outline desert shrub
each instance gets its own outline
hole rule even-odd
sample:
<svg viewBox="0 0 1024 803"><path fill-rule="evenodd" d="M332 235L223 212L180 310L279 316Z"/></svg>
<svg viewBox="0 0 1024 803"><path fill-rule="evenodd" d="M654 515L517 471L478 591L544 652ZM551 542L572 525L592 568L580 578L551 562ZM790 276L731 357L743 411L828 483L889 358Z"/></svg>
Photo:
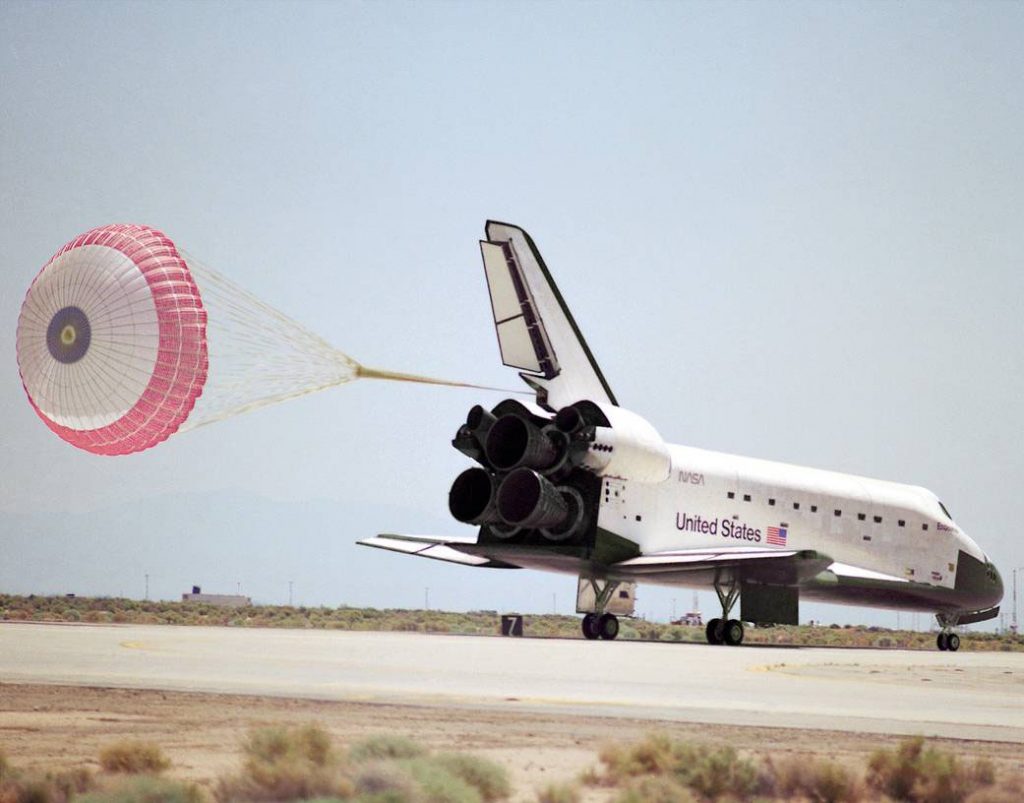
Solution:
<svg viewBox="0 0 1024 803"><path fill-rule="evenodd" d="M757 787L758 773L755 764L750 760L739 756L733 747L727 746L716 748L712 747L687 745L683 751L686 757L675 769L675 776L679 782L701 795L712 800L725 795L741 799L747 799Z"/></svg>
<svg viewBox="0 0 1024 803"><path fill-rule="evenodd" d="M537 792L537 803L580 803L581 797L580 792L578 787L572 784L564 783L552 783Z"/></svg>
<svg viewBox="0 0 1024 803"><path fill-rule="evenodd" d="M599 771L596 767L591 766L581 772L578 778L579 782L587 786L597 786L603 783L604 779Z"/></svg>
<svg viewBox="0 0 1024 803"><path fill-rule="evenodd" d="M329 735L320 726L308 725L295 729L270 728L253 731L243 743L244 762L242 775L221 780L216 789L217 799L225 801L280 801L305 800L316 797L350 797L355 788L338 754L333 748Z"/></svg>
<svg viewBox="0 0 1024 803"><path fill-rule="evenodd" d="M851 771L836 762L805 756L793 758L770 768L772 776L771 783L775 793L785 798L801 797L819 803L851 803L860 799L862 795L859 781Z"/></svg>
<svg viewBox="0 0 1024 803"><path fill-rule="evenodd" d="M90 790L95 786L95 779L91 771L84 767L69 769L52 774L48 779L57 792L60 799L69 800Z"/></svg>
<svg viewBox="0 0 1024 803"><path fill-rule="evenodd" d="M423 803L481 803L483 797L474 787L439 763L425 757L402 760L399 765L406 770L419 786Z"/></svg>
<svg viewBox="0 0 1024 803"><path fill-rule="evenodd" d="M757 767L748 759L740 757L732 747L714 747L690 744L673 740L665 734L653 733L639 742L625 746L611 745L601 749L600 758L605 765L605 782L615 786L626 779L647 775L673 775L678 783L704 796L712 799L727 794L742 798L752 793L758 782Z"/></svg>
<svg viewBox="0 0 1024 803"><path fill-rule="evenodd" d="M92 785L92 775L87 769L77 769L48 775L44 777L34 774L28 774L11 767L0 752L0 803L66 803L79 794L88 790Z"/></svg>
<svg viewBox="0 0 1024 803"><path fill-rule="evenodd" d="M1018 803L1024 799L1024 775L1015 774L1001 779L998 785L986 786L970 795L967 799L967 803Z"/></svg>
<svg viewBox="0 0 1024 803"><path fill-rule="evenodd" d="M270 728L253 731L242 745L247 762L264 763L272 763L283 760L294 759L319 767L323 767L336 760L329 734L318 725L312 724L292 729Z"/></svg>
<svg viewBox="0 0 1024 803"><path fill-rule="evenodd" d="M671 777L664 775L658 775L633 779L619 795L614 799L615 803L694 803L695 799L692 793Z"/></svg>
<svg viewBox="0 0 1024 803"><path fill-rule="evenodd" d="M0 787L0 800L4 803L60 803L61 799L56 795L53 787L41 779L35 778L9 782Z"/></svg>
<svg viewBox="0 0 1024 803"><path fill-rule="evenodd" d="M125 779L107 788L74 798L75 803L203 803L203 795L196 784L151 776L141 775Z"/></svg>
<svg viewBox="0 0 1024 803"><path fill-rule="evenodd" d="M868 785L896 800L918 803L954 803L965 800L970 794L993 783L994 771L990 762L980 761L968 767L959 762L953 754L930 747L926 748L922 736L902 741L895 751L885 750L876 751L868 761Z"/></svg>
<svg viewBox="0 0 1024 803"><path fill-rule="evenodd" d="M496 763L483 757L459 753L437 755L434 760L444 768L476 789L484 801L490 803L507 798L511 793L511 785L506 770Z"/></svg>
<svg viewBox="0 0 1024 803"><path fill-rule="evenodd" d="M134 740L125 740L108 746L101 750L99 758L101 767L107 772L132 774L147 773L159 773L168 768L171 764L159 747L152 743Z"/></svg>
<svg viewBox="0 0 1024 803"><path fill-rule="evenodd" d="M405 737L386 734L372 736L357 742L350 747L349 754L353 761L360 762L371 760L398 759L407 759L421 757L425 752L423 748L411 740Z"/></svg>
<svg viewBox="0 0 1024 803"><path fill-rule="evenodd" d="M419 799L419 786L406 769L391 761L385 762L372 762L360 768L355 776L355 787L360 803L410 803Z"/></svg>
<svg viewBox="0 0 1024 803"><path fill-rule="evenodd" d="M671 772L684 757L681 752L681 744L672 741L666 734L652 733L639 742L627 745L611 744L604 746L599 753L599 758L604 765L606 782L615 784L632 777L648 774L658 774Z"/></svg>

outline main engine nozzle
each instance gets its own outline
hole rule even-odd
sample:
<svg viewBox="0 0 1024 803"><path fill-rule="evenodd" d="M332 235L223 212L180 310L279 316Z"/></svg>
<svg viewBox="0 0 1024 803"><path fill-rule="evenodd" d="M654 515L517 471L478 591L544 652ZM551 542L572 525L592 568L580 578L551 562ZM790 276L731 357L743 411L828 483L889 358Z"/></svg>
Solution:
<svg viewBox="0 0 1024 803"><path fill-rule="evenodd" d="M449 494L449 509L454 518L462 523L475 524L494 523L500 521L496 508L496 496L492 474L481 468L470 468L460 474L454 482Z"/></svg>
<svg viewBox="0 0 1024 803"><path fill-rule="evenodd" d="M535 471L528 468L519 468L507 476L498 489L497 500L498 514L504 522L512 526L531 529L538 528L547 539L554 541L563 541L573 536L582 524L584 511L582 498L577 490L568 486L556 486Z"/></svg>
<svg viewBox="0 0 1024 803"><path fill-rule="evenodd" d="M542 471L553 468L564 461L568 442L564 433L553 427L540 428L519 415L507 414L498 419L490 428L486 438L485 451L488 460L497 470L504 471L525 467Z"/></svg>

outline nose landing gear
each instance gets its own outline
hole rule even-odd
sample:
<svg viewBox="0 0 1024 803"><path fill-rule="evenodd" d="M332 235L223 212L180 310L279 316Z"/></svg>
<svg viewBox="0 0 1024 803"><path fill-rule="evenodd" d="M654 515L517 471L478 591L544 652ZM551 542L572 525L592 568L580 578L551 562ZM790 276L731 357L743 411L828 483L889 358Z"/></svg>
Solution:
<svg viewBox="0 0 1024 803"><path fill-rule="evenodd" d="M709 621L706 627L706 638L709 644L724 644L732 646L736 646L742 643L744 636L744 627L741 621L734 619L729 619L729 615L739 597L739 584L734 576L730 574L727 579L717 574L714 584L723 612L722 618L715 618Z"/></svg>

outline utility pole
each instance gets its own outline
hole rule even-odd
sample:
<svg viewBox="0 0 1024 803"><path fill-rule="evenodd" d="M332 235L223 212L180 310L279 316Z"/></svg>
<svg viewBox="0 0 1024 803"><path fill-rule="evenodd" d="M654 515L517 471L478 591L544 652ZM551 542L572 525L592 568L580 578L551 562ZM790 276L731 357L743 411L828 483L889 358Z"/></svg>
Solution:
<svg viewBox="0 0 1024 803"><path fill-rule="evenodd" d="M145 600L148 601L149 599L149 575L147 572L145 575Z"/></svg>
<svg viewBox="0 0 1024 803"><path fill-rule="evenodd" d="M1013 606L1011 630L1015 634L1019 634L1018 623L1018 605L1017 601L1018 571L1024 567L1015 567L1012 572L1013 592Z"/></svg>
<svg viewBox="0 0 1024 803"><path fill-rule="evenodd" d="M672 597L672 620L674 623L677 617L676 604L676 598Z"/></svg>
<svg viewBox="0 0 1024 803"><path fill-rule="evenodd" d="M292 608L293 602L293 581L289 580L288 584L289 588L288 605Z"/></svg>

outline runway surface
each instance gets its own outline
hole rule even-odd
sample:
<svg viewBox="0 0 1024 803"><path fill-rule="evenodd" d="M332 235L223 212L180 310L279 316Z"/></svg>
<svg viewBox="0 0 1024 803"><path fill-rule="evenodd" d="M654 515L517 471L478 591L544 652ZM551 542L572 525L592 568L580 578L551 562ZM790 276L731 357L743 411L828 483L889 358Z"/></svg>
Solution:
<svg viewBox="0 0 1024 803"><path fill-rule="evenodd" d="M649 719L952 737L1024 743L1024 653L955 653L693 645L689 644L498 638L394 633L148 626L75 626L5 623L0 624L0 683L44 683L264 695L334 700L531 710Z"/></svg>

